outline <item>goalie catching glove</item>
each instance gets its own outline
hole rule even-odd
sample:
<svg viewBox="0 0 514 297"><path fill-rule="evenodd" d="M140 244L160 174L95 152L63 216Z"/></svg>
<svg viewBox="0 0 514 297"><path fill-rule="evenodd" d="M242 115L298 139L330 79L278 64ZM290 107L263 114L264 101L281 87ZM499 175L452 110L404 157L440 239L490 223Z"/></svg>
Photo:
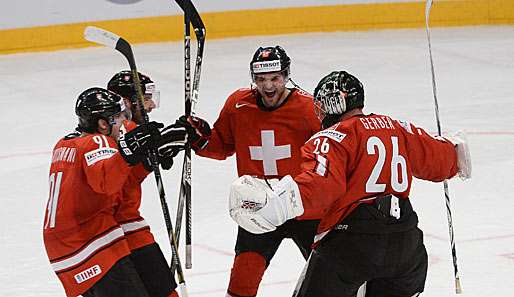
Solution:
<svg viewBox="0 0 514 297"><path fill-rule="evenodd" d="M232 183L231 187L229 203L229 211L232 218L238 225L249 232L256 234L260 234L273 231L288 220L294 218L303 214L304 210L298 186L291 176L286 176L273 185L273 190L264 180L245 175L240 177Z"/></svg>

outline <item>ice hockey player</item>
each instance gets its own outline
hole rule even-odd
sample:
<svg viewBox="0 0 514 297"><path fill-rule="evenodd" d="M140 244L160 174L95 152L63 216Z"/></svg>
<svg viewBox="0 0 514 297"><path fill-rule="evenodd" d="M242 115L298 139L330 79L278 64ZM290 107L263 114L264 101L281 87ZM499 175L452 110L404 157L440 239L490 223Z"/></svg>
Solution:
<svg viewBox="0 0 514 297"><path fill-rule="evenodd" d="M126 107L122 97L103 88L89 88L79 95L74 109L79 121L76 133L71 133L58 141L53 151L49 176L50 193L45 213L43 232L44 243L52 268L62 283L67 296L102 297L112 296L139 297L150 297L130 257L130 248L123 229L115 217L116 210L122 202L122 189L133 169L146 159L148 150L161 145L160 129L164 125L153 122L141 125L126 133L122 133L123 127L131 117L131 112Z"/></svg>
<svg viewBox="0 0 514 297"><path fill-rule="evenodd" d="M315 114L312 97L299 89L285 87L289 79L291 61L285 50L279 46L272 47L258 47L250 63L250 71L253 84L252 88L243 88L235 91L227 99L212 130L207 122L198 118L187 119L190 126L189 137L196 154L204 157L222 160L236 153L238 176L249 175L270 179L277 179L289 175L297 175L300 171L301 156L300 147L313 135L320 130L321 125ZM304 258L308 257L319 220L317 216L306 215L288 221L273 232L262 234L254 234L242 228L238 229L235 251L236 255L232 267L227 296L239 297L256 296L263 275L283 239L290 238L295 242ZM184 117L181 122L187 122Z"/></svg>
<svg viewBox="0 0 514 297"><path fill-rule="evenodd" d="M123 229L131 251L130 257L150 296L158 296L167 297L174 289L172 275L166 260L159 246L155 241L148 224L141 215L139 210L142 196L141 184L145 178L152 170L149 160L145 159L140 166L134 166L122 190L122 201L115 213L115 218ZM141 112L131 71L125 69L115 74L109 81L107 85L108 90L123 96L126 105L131 111L133 116L131 122L126 123L125 128L129 131L144 122ZM173 158L184 146L186 138L186 132L184 128L171 125L161 131L162 137L167 138L168 145L164 148L159 149L159 162L163 169L170 169L173 164ZM160 99L160 93L152 79L147 75L138 73L144 98L144 108L147 113L158 107Z"/></svg>
<svg viewBox="0 0 514 297"><path fill-rule="evenodd" d="M417 228L418 219L410 203L409 196L413 177L436 182L458 176L468 179L472 173L468 146L460 137L450 138L433 137L422 129L409 123L395 120L384 114L363 114L364 100L364 88L357 78L345 71L334 71L320 81L314 92L314 100L325 129L312 137L302 148L303 161L302 172L294 178L286 176L271 188L262 181L248 175L241 177L232 184L231 200L241 206L235 218L239 225L250 231L264 232L273 231L287 221L298 216L316 216L320 210L325 209L305 275L295 296L324 297L332 296L345 297L355 296L359 287L366 281L366 297L391 296L405 297L418 296L424 289L427 270L427 255L421 230Z"/></svg>

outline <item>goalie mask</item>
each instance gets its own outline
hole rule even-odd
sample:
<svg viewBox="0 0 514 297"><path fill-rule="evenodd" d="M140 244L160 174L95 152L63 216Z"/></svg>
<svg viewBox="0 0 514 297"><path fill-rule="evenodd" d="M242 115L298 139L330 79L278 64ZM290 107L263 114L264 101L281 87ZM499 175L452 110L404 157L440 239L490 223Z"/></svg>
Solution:
<svg viewBox="0 0 514 297"><path fill-rule="evenodd" d="M316 109L316 113L321 122L327 116L338 116L342 115L346 112L356 108L364 108L364 91L362 83L357 78L345 71L335 71L321 79L314 91L314 102Z"/></svg>

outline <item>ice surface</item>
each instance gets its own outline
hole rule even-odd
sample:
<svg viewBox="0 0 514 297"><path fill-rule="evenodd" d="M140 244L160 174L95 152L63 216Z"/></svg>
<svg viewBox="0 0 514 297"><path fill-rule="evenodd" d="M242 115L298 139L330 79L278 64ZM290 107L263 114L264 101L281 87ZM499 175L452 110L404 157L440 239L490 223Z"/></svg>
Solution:
<svg viewBox="0 0 514 297"><path fill-rule="evenodd" d="M451 180L450 187L456 242L464 296L512 296L514 269L514 184L514 121L512 100L514 92L514 27L509 26L432 29L432 36L441 118L444 131L467 130L474 166L473 179L469 181ZM76 121L73 112L76 96L89 86L104 86L113 73L127 67L122 56L107 47L53 52L0 56L0 194L2 206L0 210L0 296L64 296L63 291L47 260L42 241L42 223L48 192L48 174L50 151L57 140L74 127ZM248 66L250 57L258 46L281 44L292 58L292 77L307 90L312 90L321 77L330 71L345 69L357 76L365 84L367 112L376 112L411 121L432 131L436 131L425 30L378 31L270 36L207 41L197 113L211 122L215 120L228 94L237 88L249 86ZM229 217L227 209L229 184L236 177L234 158L223 162L193 157L193 269L185 271L190 296L224 296L233 257L236 226ZM419 215L430 259L429 272L424 296L454 296L453 273L442 184L415 182L411 199ZM151 75L161 90L161 108L150 115L152 119L169 123L182 113L183 107L183 46L181 42L139 45L133 48L141 71ZM284 241L264 277L258 296L289 296L303 265L303 260L291 241ZM144 185L142 211L168 258L170 253L154 178L148 178ZM163 174L169 203L174 215L178 193L180 165ZM182 163L180 155L175 164Z"/></svg>

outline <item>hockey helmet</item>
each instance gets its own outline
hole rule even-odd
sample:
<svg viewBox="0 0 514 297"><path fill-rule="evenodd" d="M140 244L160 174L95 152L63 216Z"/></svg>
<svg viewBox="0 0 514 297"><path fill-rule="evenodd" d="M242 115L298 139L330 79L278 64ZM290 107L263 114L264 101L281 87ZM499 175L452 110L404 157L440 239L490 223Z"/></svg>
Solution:
<svg viewBox="0 0 514 297"><path fill-rule="evenodd" d="M334 71L321 79L314 91L314 101L318 117L321 121L327 115L341 115L350 110L364 107L364 89L362 83L354 76L345 71Z"/></svg>
<svg viewBox="0 0 514 297"><path fill-rule="evenodd" d="M75 112L78 117L79 124L78 125L78 130L84 132L93 133L97 131L99 119L105 119L111 126L113 123L113 117L126 110L124 101L120 95L99 87L94 87L86 90L80 94L76 102L75 108ZM130 119L130 113L127 109L127 118Z"/></svg>
<svg viewBox="0 0 514 297"><path fill-rule="evenodd" d="M114 75L109 81L107 87L108 90L117 93L125 98L130 99L133 104L137 104L137 96L132 74L131 70L122 70ZM157 108L159 104L160 94L151 78L148 76L139 72L137 72L140 80L142 92L146 99L151 98L154 102Z"/></svg>
<svg viewBox="0 0 514 297"><path fill-rule="evenodd" d="M268 73L273 72L281 72L286 77L288 77L290 73L290 65L291 61L289 57L285 51L282 47L278 45L274 47L259 47L254 54L252 59L250 63L250 71L253 81L256 74Z"/></svg>

